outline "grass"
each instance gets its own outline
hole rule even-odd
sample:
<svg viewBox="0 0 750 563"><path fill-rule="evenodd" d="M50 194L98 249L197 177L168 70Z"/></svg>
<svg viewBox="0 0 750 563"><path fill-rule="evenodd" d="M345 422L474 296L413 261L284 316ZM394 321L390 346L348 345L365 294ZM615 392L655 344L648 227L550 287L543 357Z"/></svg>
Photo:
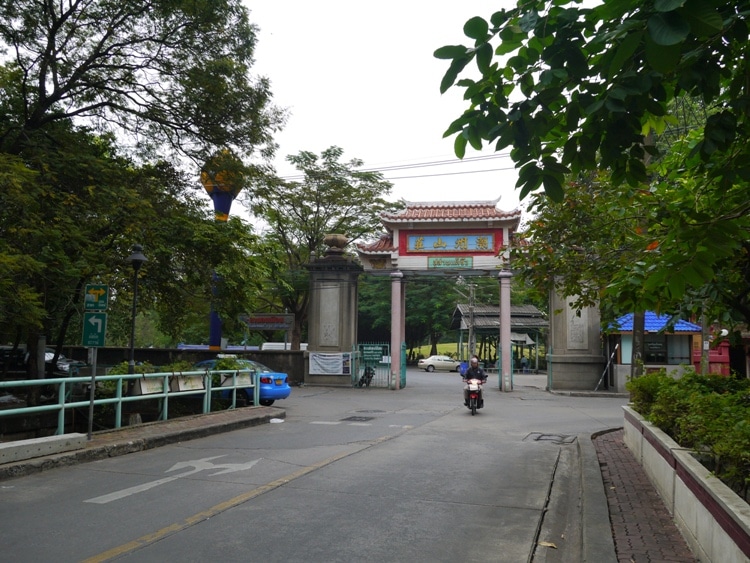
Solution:
<svg viewBox="0 0 750 563"><path fill-rule="evenodd" d="M437 346L437 354L442 355L446 355L455 356L457 352L457 343L439 343ZM420 355L425 358L431 355L431 349L432 349L430 345L425 345L415 349L415 354Z"/></svg>

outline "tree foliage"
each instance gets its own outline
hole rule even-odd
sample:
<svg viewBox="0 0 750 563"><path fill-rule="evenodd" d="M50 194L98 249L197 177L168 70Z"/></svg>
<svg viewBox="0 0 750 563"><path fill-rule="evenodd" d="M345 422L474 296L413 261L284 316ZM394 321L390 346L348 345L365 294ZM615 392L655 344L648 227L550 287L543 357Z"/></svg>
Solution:
<svg viewBox="0 0 750 563"><path fill-rule="evenodd" d="M185 155L202 165L211 154L238 154L253 163L274 153L272 134L283 122L284 114L272 106L268 80L250 77L257 30L249 21L247 9L237 0L203 1L164 0L39 2L0 2L0 185L0 338L17 344L26 342L32 354L41 334L59 345L78 342L85 284L94 283L110 285L112 298L108 326L107 344L127 344L134 273L125 260L135 243L142 244L148 260L140 272L139 306L158 318L159 329L175 341L214 295L212 272L221 273L221 283L215 289L215 304L231 330L238 313L251 310L265 266L257 259L257 240L249 225L235 218L219 226L198 193L197 173L185 173ZM243 165L243 175L254 178L264 173L263 162Z"/></svg>
<svg viewBox="0 0 750 563"><path fill-rule="evenodd" d="M176 339L190 317L190 309L210 302L213 268L223 273L217 296L222 311L228 319L248 310L258 288L251 282L264 268L254 260L256 239L247 224L233 217L227 224L217 224L202 199L190 194L190 180L166 163L138 167L120 155L106 139L68 130L63 147L37 155L27 150L27 157L44 162L43 172L30 172L17 156L0 158L0 175L5 189L0 194L0 278L9 290L0 297L0 333L9 340L22 342L41 333L52 343L78 342L85 284L100 283L111 286L112 300L107 343L125 345L128 341L134 272L125 259L131 253L133 242L142 242L148 259L141 272L139 303L158 312L162 331Z"/></svg>
<svg viewBox="0 0 750 563"><path fill-rule="evenodd" d="M237 0L136 0L121 2L106 0L56 2L18 1L0 3L0 40L6 48L5 72L12 76L11 107L0 127L0 145L15 155L40 131L48 130L52 123L74 119L103 130L116 131L146 149L166 145L201 162L217 149L229 146L246 155L258 150L267 157L273 152L272 131L279 126L284 116L270 104L270 89L267 79L252 80L249 73L256 41L256 27L249 23L247 9Z"/></svg>
<svg viewBox="0 0 750 563"><path fill-rule="evenodd" d="M439 48L436 57L452 61L440 87L443 91L454 85L464 88L468 108L449 128L445 135L456 135L455 150L462 157L468 144L477 149L487 142L497 150L508 147L519 171L518 187L536 216L527 234L527 245L515 256L540 288L553 282L567 295L581 295L581 305L601 300L614 311L652 310L692 312L728 310L750 323L749 231L747 185L750 175L748 91L748 2L669 0L622 2L607 1L589 8L575 0L531 1L494 13L488 20L475 16L463 27L472 44ZM686 121L679 112L687 106L702 108Z"/></svg>
<svg viewBox="0 0 750 563"><path fill-rule="evenodd" d="M382 173L360 170L364 163L357 158L342 163L343 149L334 146L325 150L319 155L306 151L286 157L301 174L302 180L285 181L278 179L259 184L253 192L250 206L253 213L267 223L269 228L265 236L265 242L271 251L265 253L273 273L268 281L279 301L272 305L295 315L295 325L292 336L292 347L298 346L303 325L306 321L309 295L309 282L304 266L313 255L325 249L323 242L325 234L338 233L346 235L351 243L381 231L380 214L399 207L385 199L392 185L383 179Z"/></svg>
<svg viewBox="0 0 750 563"><path fill-rule="evenodd" d="M672 100L685 94L698 97L718 109L707 122L703 138L694 149L711 178L730 186L733 179L747 177L749 169L741 145L747 136L746 63L749 46L746 20L749 6L746 2L665 0L624 2L609 1L590 8L580 6L580 0L522 0L514 9L495 12L488 21L478 16L465 23L464 32L473 42L470 46L444 46L435 52L436 57L452 61L440 87L443 92L453 85L469 64L475 61L480 78L465 77L457 82L470 106L447 130L446 135L456 134L456 154L463 156L467 143L478 150L485 143L494 143L496 150L512 146L511 156L519 169L521 198L541 187L555 201L562 199L565 174L605 169L614 186L624 181L634 186L649 180L644 157L656 149L645 141L649 131L662 132L670 120L667 108Z"/></svg>

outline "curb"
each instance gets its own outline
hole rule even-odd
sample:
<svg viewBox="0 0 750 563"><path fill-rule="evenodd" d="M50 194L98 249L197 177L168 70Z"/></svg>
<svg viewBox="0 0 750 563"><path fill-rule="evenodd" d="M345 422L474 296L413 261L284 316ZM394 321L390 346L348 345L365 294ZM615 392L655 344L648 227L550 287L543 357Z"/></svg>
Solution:
<svg viewBox="0 0 750 563"><path fill-rule="evenodd" d="M610 524L609 508L598 458L593 442L594 435L578 434L574 446L561 448L551 480L547 503L530 559L538 563L569 561L599 563L617 563L618 559ZM602 431L607 433L616 429Z"/></svg>
<svg viewBox="0 0 750 563"><path fill-rule="evenodd" d="M619 430L621 428L614 428L587 435L581 435L577 441L579 445L582 495L581 503L582 533L582 561L601 562L610 562L614 563L618 561L610 523L609 507L606 495L600 466L596 450L593 444L593 439L599 435Z"/></svg>
<svg viewBox="0 0 750 563"><path fill-rule="evenodd" d="M563 391L559 390L548 390L549 393L560 396L580 397L601 398L621 398L630 399L630 393L620 393L604 391L567 390Z"/></svg>

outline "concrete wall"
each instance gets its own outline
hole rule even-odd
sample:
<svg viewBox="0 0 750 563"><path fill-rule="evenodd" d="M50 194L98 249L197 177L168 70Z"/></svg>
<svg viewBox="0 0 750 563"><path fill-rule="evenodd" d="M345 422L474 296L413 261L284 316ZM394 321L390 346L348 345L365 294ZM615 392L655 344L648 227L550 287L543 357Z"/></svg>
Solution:
<svg viewBox="0 0 750 563"><path fill-rule="evenodd" d="M624 407L624 441L646 472L672 515L676 524L699 560L720 563L737 563L750 561L750 506L694 458L689 451L681 447L663 432L646 421L630 407Z"/></svg>
<svg viewBox="0 0 750 563"><path fill-rule="evenodd" d="M612 364L614 376L614 392L623 393L627 392L626 385L630 379L631 373L631 364ZM645 365L643 370L647 373L653 370L665 369L667 374L676 379L680 378L684 373L685 369L691 366L679 365Z"/></svg>

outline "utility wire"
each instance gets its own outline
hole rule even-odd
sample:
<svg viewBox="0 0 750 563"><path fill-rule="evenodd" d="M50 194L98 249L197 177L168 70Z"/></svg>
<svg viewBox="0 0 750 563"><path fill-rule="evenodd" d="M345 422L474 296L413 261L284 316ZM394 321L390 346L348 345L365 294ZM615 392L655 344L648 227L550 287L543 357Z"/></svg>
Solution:
<svg viewBox="0 0 750 563"><path fill-rule="evenodd" d="M497 154L472 157L461 159L440 160L409 164L400 164L388 166L361 168L360 171L365 172L379 172L383 173L435 167L435 166L456 165L488 161L510 157L509 153L497 153ZM420 178L477 173L511 170L515 167L504 167L491 169L460 172L427 174L420 175L393 177L386 177L384 173L384 179L389 180L393 180L415 178ZM282 176L282 180L293 181L305 179L303 174Z"/></svg>
<svg viewBox="0 0 750 563"><path fill-rule="evenodd" d="M467 171L461 172L443 173L407 176L395 177L384 177L384 179L389 180L415 179L424 178L446 176L459 175L481 173L500 171L511 170L515 167L506 167L504 168L498 168L482 170Z"/></svg>

